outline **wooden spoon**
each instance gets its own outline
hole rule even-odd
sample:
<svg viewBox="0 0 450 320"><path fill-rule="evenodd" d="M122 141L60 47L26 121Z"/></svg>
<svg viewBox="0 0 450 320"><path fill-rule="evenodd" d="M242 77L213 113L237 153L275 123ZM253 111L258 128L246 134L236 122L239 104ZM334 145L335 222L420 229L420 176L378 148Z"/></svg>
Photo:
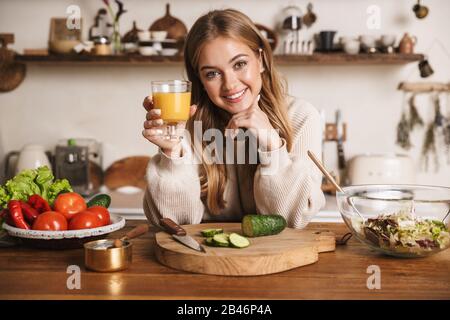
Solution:
<svg viewBox="0 0 450 320"><path fill-rule="evenodd" d="M330 182L334 185L337 190L343 193L344 193L343 189L339 186L331 174L327 171L323 165L312 152L308 150L307 153L308 155L311 159L321 171Z"/></svg>
<svg viewBox="0 0 450 320"><path fill-rule="evenodd" d="M148 224L140 224L130 231L123 237L119 239L114 239L114 243L112 248L118 248L122 247L125 241L128 240L135 238L144 234L148 232L149 228Z"/></svg>
<svg viewBox="0 0 450 320"><path fill-rule="evenodd" d="M336 188L339 192L346 194L346 192L340 187L332 176L325 168L323 165L312 152L308 150L307 153L308 155L325 176ZM355 206L352 199L347 194L347 201L352 207L358 215L364 222L366 220L365 219Z"/></svg>

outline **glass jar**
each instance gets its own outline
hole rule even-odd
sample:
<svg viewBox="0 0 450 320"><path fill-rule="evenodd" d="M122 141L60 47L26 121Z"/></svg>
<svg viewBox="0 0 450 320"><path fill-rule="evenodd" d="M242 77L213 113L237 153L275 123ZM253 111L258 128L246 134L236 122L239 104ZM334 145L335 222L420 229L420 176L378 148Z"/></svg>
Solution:
<svg viewBox="0 0 450 320"><path fill-rule="evenodd" d="M94 51L96 55L110 55L111 53L111 46L108 38L104 36L99 36L94 39Z"/></svg>

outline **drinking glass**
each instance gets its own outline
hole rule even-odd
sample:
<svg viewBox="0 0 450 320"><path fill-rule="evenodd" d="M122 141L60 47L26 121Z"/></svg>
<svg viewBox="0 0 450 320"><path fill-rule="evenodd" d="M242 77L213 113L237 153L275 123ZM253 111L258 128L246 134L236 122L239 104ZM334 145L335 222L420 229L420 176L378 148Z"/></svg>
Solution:
<svg viewBox="0 0 450 320"><path fill-rule="evenodd" d="M154 107L161 110L161 118L166 127L162 135L163 138L167 140L179 140L183 137L177 133L177 125L187 121L189 117L191 94L191 82L183 80L166 80L164 81L152 81L151 85L152 87L152 94Z"/></svg>

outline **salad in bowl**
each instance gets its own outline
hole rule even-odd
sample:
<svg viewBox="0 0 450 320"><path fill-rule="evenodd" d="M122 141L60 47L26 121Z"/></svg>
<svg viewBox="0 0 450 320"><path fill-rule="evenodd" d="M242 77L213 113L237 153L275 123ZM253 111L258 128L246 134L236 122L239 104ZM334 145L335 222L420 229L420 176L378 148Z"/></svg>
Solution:
<svg viewBox="0 0 450 320"><path fill-rule="evenodd" d="M430 186L406 185L360 185L343 188L343 192L336 193L339 210L345 222L356 238L370 247L385 254L400 257L421 257L436 253L446 249L450 246L450 188Z"/></svg>

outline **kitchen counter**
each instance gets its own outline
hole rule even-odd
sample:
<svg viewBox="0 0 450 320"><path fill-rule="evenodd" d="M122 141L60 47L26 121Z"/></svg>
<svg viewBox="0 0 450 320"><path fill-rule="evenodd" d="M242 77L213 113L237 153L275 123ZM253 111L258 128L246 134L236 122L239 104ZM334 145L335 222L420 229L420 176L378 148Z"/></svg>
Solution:
<svg viewBox="0 0 450 320"><path fill-rule="evenodd" d="M84 249L57 251L39 250L21 247L0 248L0 299L450 299L450 250L426 258L416 259L398 259L378 254L352 238L346 245L338 245L335 252L321 253L317 263L271 275L247 277L232 277L195 274L174 270L158 263L154 255L153 241L155 229L145 235L134 240L133 264L127 271L112 273L98 273L86 270L84 266ZM346 225L338 223L310 223L308 229L331 230L339 237L347 233ZM67 283L72 274L67 272L67 268L74 265L80 266L81 272L80 289L68 289ZM380 289L368 289L367 283L372 283L373 271L376 266L380 268ZM142 221L128 220L125 228L109 235L113 238L121 236Z"/></svg>
<svg viewBox="0 0 450 320"><path fill-rule="evenodd" d="M109 209L111 213L119 214L123 216L127 219L136 220L146 220L142 206L144 193L143 191L128 194L126 193L114 191L104 191L111 196L112 201ZM325 194L326 201L325 205L317 214L313 219L312 222L334 222L343 223L343 221L337 207L336 199L334 195Z"/></svg>

